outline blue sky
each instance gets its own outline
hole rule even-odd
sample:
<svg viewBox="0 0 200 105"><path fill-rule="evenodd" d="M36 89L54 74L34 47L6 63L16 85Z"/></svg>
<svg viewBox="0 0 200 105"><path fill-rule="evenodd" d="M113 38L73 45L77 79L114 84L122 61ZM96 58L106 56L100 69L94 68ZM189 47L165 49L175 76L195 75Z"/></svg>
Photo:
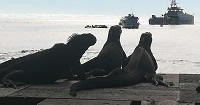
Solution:
<svg viewBox="0 0 200 105"><path fill-rule="evenodd" d="M131 12L131 7L132 9L134 14L140 17L151 17L152 14L157 14L155 15L159 16L167 11L167 7L170 6L170 0L0 0L0 13L23 13L54 14L78 14L99 15L109 15L122 16L127 14ZM180 4L177 5L180 6L184 9L184 12L186 12L190 14L194 14L196 17L200 17L200 9L198 8L200 3L200 0L178 0L176 1Z"/></svg>

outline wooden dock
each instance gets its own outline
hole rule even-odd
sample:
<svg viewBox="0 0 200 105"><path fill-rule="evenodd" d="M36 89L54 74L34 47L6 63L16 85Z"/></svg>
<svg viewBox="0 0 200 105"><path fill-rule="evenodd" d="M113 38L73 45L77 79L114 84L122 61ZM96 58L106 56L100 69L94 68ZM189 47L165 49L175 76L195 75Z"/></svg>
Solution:
<svg viewBox="0 0 200 105"><path fill-rule="evenodd" d="M100 89L87 90L78 92L77 97L73 97L69 95L69 88L74 81L68 82L70 81L57 81L56 83L49 85L31 85L23 87L19 87L18 89L8 88L0 88L0 105L200 105L200 93L196 93L195 88L199 85L200 75L196 74L159 74L164 77L164 81L173 82L176 86L169 87L159 86L155 86L150 83L141 83L136 85L125 87L112 88Z"/></svg>

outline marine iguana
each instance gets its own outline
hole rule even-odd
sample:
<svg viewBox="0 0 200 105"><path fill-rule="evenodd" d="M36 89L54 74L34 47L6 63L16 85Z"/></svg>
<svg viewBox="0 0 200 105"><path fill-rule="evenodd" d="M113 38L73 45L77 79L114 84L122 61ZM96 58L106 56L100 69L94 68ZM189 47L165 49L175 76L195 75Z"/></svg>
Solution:
<svg viewBox="0 0 200 105"><path fill-rule="evenodd" d="M82 66L85 72L87 72L88 75L97 76L105 75L109 74L112 70L116 68L120 68L122 65L123 61L127 58L125 53L122 47L120 42L120 38L122 31L120 26L118 25L114 25L116 26L111 26L111 28L109 30L107 40L99 54L94 58L82 64Z"/></svg>
<svg viewBox="0 0 200 105"><path fill-rule="evenodd" d="M155 69L156 71L158 67L157 64L155 57L154 57L152 52L151 49L152 38L152 34L150 32L146 32L141 35L139 43L136 47L136 49L139 47L143 47L149 54L151 57L152 58ZM127 58L123 63L122 67L125 67L129 61L131 56L132 55L128 56Z"/></svg>
<svg viewBox="0 0 200 105"><path fill-rule="evenodd" d="M151 34L149 33L145 33L141 36L139 44L131 55L129 60L125 67L121 69L122 68L117 68L112 71L107 75L105 76L101 76L85 80L82 80L71 85L69 94L73 96L76 96L77 94L76 92L78 91L90 89L99 88L120 87L118 86L129 86L135 84L137 84L143 82L150 82L155 84L156 85L161 84L159 85L169 86L167 83L163 82L163 78L161 76L157 76L156 73L157 65L155 68L155 63L153 59L152 58L152 54L149 54L149 51L146 50L144 46L149 46L150 48L151 40Z"/></svg>
<svg viewBox="0 0 200 105"><path fill-rule="evenodd" d="M0 79L2 84L6 87L15 87L18 85L25 83L37 84L44 83L51 83L57 80L62 78L69 79L73 79L73 75L77 75L78 79L82 80L86 79L86 75L81 66L80 59L85 52L88 48L96 43L96 37L93 35L89 33L84 33L86 34L74 34L69 37L67 44L62 43L58 44L56 44L51 48L25 56L18 58L6 61L6 62L0 64Z"/></svg>

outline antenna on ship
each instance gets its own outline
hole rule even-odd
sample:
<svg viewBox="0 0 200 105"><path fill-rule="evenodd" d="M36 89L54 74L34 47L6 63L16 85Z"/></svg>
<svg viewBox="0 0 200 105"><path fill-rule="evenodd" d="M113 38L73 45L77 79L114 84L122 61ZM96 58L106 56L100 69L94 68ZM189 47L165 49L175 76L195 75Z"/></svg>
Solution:
<svg viewBox="0 0 200 105"><path fill-rule="evenodd" d="M131 15L133 15L133 11L131 6Z"/></svg>

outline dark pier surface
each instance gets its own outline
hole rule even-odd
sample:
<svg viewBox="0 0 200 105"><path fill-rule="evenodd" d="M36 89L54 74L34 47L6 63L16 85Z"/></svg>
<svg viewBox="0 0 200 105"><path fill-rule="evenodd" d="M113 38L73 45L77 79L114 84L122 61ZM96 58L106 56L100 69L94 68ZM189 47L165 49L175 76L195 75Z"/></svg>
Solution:
<svg viewBox="0 0 200 105"><path fill-rule="evenodd" d="M73 82L77 81L70 81L72 82L60 80L53 84L47 85L31 85L23 87L19 87L18 89L8 88L0 88L0 105L57 105L200 105L200 93L196 93L195 90L199 83L200 78L200 74L159 74L164 77L164 81L173 82L176 86L169 87L159 86L155 86L150 83L141 83L136 85L124 87L112 88L99 89L87 90L78 92L77 97L73 97L69 95L69 88Z"/></svg>

